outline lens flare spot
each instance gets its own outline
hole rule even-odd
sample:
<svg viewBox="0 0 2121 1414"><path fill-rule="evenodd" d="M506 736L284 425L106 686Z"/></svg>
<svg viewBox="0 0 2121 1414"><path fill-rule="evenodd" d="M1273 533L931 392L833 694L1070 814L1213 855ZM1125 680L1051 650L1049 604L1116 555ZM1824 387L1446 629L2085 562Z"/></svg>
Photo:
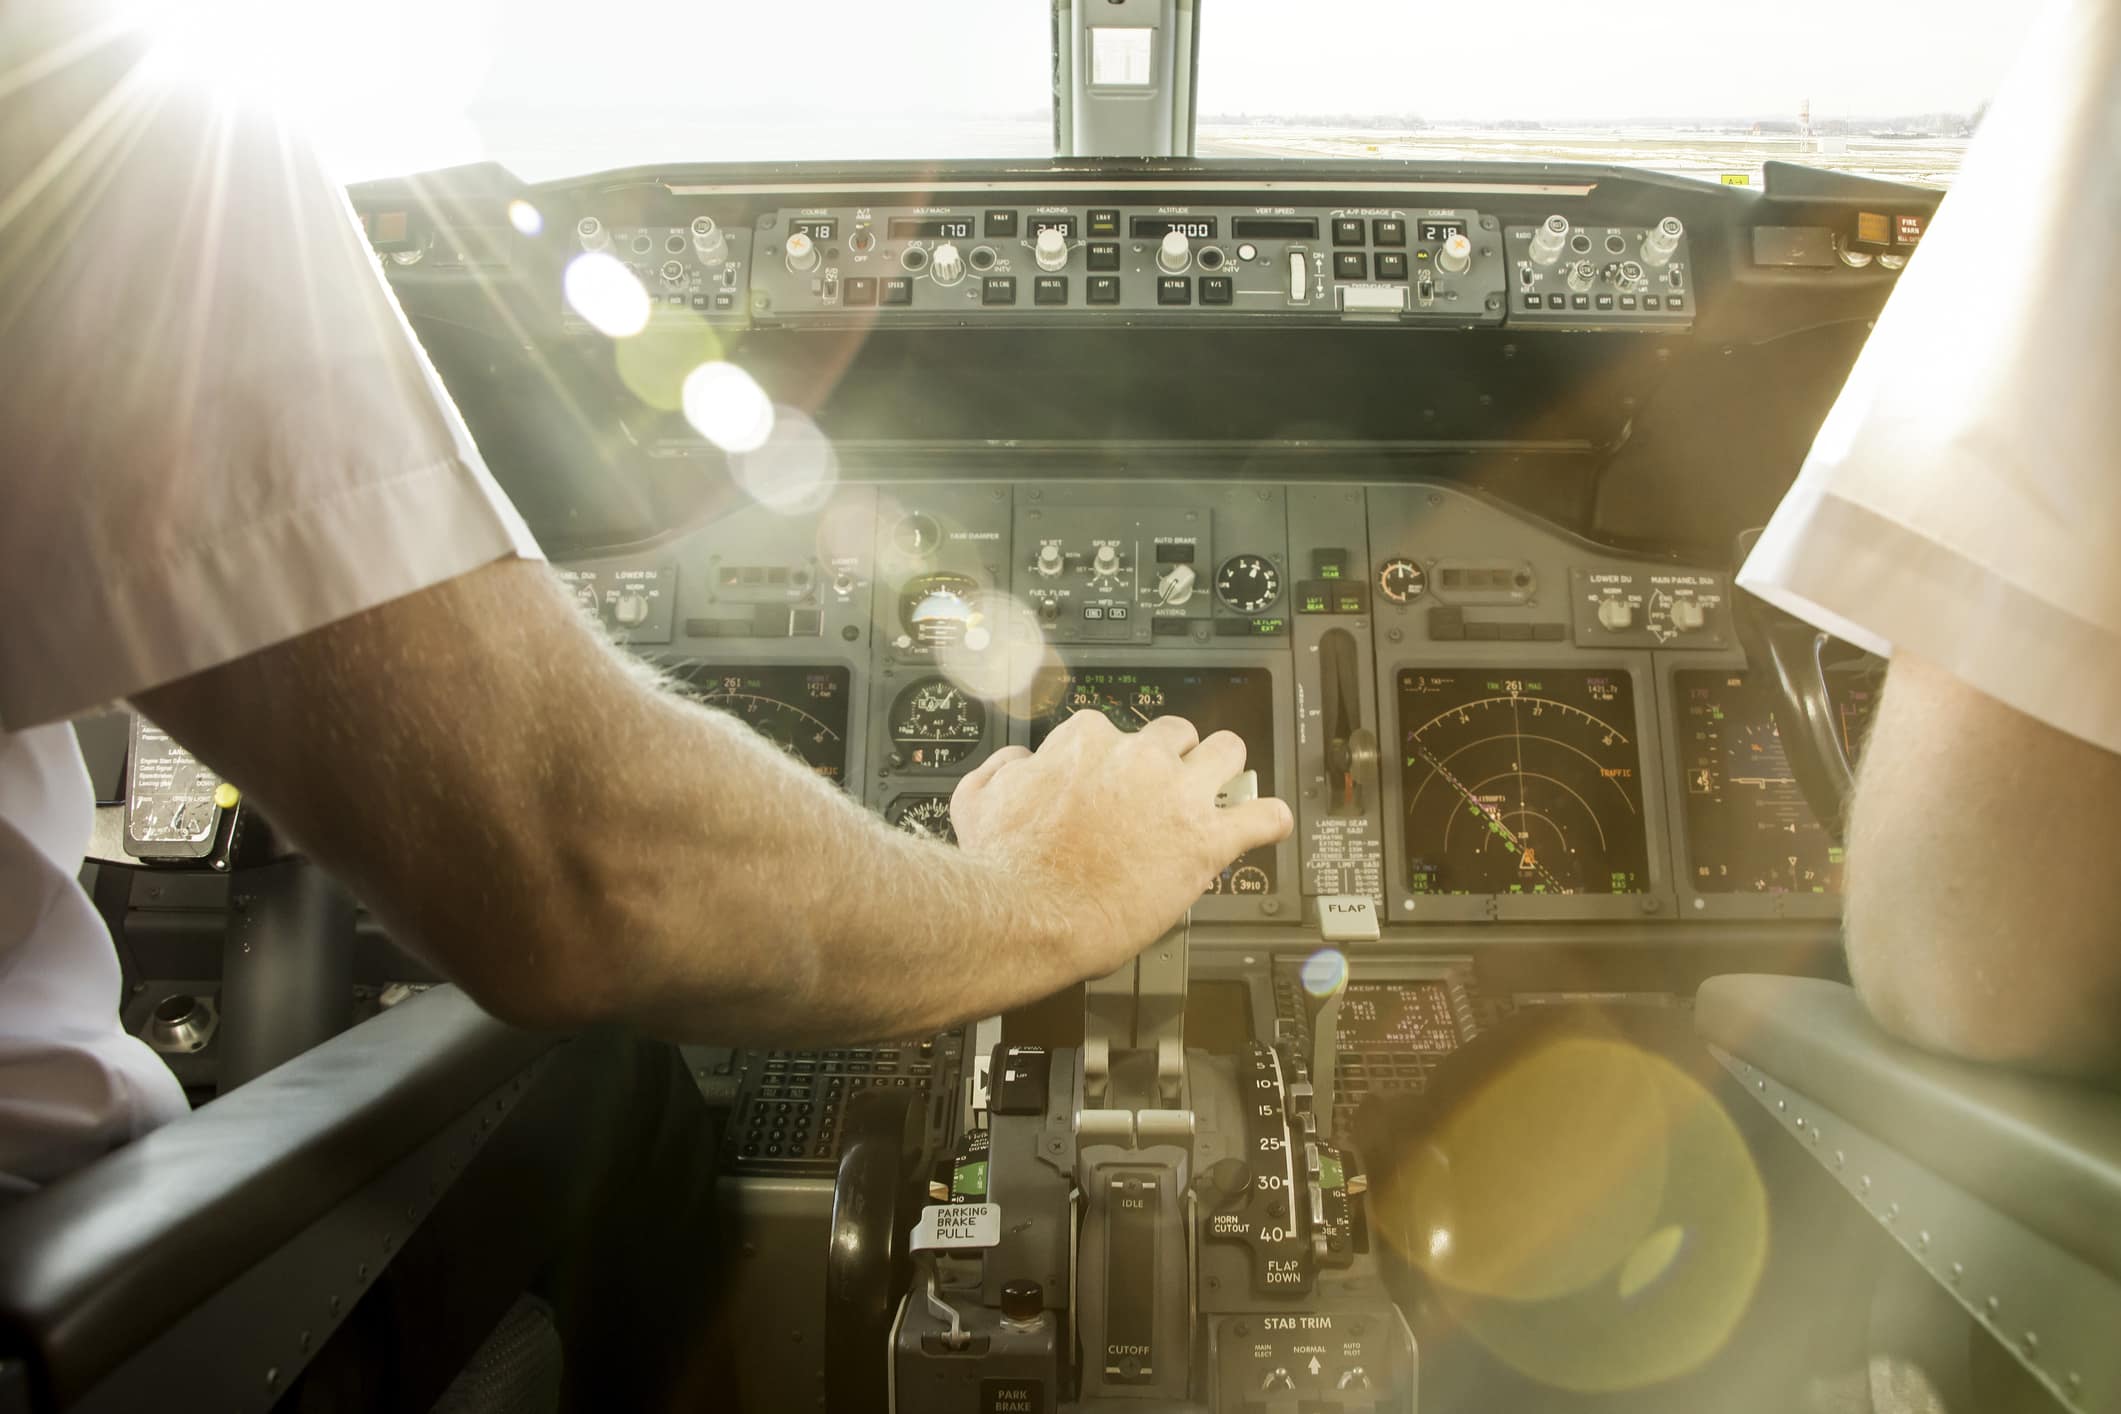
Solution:
<svg viewBox="0 0 2121 1414"><path fill-rule="evenodd" d="M767 410L770 432L756 448L731 457L731 470L740 488L759 505L782 514L811 514L823 508L838 484L838 456L829 438L801 411L788 408L774 409L769 402ZM693 399L688 395L693 381L688 380L687 412L690 417Z"/></svg>
<svg viewBox="0 0 2121 1414"><path fill-rule="evenodd" d="M539 236L543 229L543 217L537 208L527 201L518 198L508 204L507 213L511 226L521 235L532 238Z"/></svg>
<svg viewBox="0 0 2121 1414"><path fill-rule="evenodd" d="M1372 1231L1430 1278L1440 1303L1462 1330L1516 1370L1550 1385L1586 1393L1642 1388L1694 1370L1722 1350L1754 1295L1766 1259L1766 1193L1743 1139L1716 1098L1667 1059L1617 1035L1588 1028L1538 1040L1461 1096L1432 1098L1443 1110L1391 1168L1371 1167Z"/></svg>
<svg viewBox="0 0 2121 1414"><path fill-rule="evenodd" d="M716 360L700 364L685 378L682 395L683 412L689 423L709 441L726 452L740 454L753 453L765 447L776 431L776 411L770 399L752 376L738 365Z"/></svg>
<svg viewBox="0 0 2121 1414"><path fill-rule="evenodd" d="M1343 990L1348 979L1348 963L1343 953L1336 948L1326 947L1308 957L1300 969L1301 982L1307 992L1314 997L1326 998L1336 995Z"/></svg>
<svg viewBox="0 0 2121 1414"><path fill-rule="evenodd" d="M685 405L685 390L690 375L703 364L719 358L723 347L715 331L700 320L681 319L666 322L640 337L618 341L615 346L615 366L620 379L643 404L666 412L681 410Z"/></svg>
<svg viewBox="0 0 2121 1414"><path fill-rule="evenodd" d="M595 252L578 255L568 264L563 279L563 291L569 306L599 332L617 340L638 334L648 323L653 304L647 291L632 271L610 254Z"/></svg>
<svg viewBox="0 0 2121 1414"><path fill-rule="evenodd" d="M1618 1276L1618 1293L1623 1300L1630 1299L1651 1286L1663 1275L1680 1253L1685 1241L1684 1229L1674 1223L1657 1229L1641 1242L1622 1264Z"/></svg>
<svg viewBox="0 0 2121 1414"><path fill-rule="evenodd" d="M1057 666L1059 660L1042 641L1035 611L1026 603L1002 592L981 592L970 597L967 632L958 641L938 647L937 662L943 674L969 694L989 703L1017 703L1023 700L1043 666Z"/></svg>

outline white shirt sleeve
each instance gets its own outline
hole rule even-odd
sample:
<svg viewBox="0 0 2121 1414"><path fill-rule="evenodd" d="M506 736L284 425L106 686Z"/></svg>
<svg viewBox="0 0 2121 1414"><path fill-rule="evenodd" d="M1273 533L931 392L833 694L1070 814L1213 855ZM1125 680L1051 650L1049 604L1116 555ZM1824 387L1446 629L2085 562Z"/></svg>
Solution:
<svg viewBox="0 0 2121 1414"><path fill-rule="evenodd" d="M281 122L164 76L141 39L53 21L58 7L29 0L0 21L0 348L8 351L0 388L0 585L9 625L0 638L0 724L11 731L50 721L223 663L509 556L537 557L536 542L496 485L388 289L345 196L308 142Z"/></svg>
<svg viewBox="0 0 2121 1414"><path fill-rule="evenodd" d="M2049 7L2028 36L2021 60L1992 105L1955 184L1910 262L1796 480L1740 574L1740 585L1831 632L1879 653L1912 652L2005 704L2103 748L2121 753L2121 352L2121 65L2121 7L2110 0L2067 0Z"/></svg>

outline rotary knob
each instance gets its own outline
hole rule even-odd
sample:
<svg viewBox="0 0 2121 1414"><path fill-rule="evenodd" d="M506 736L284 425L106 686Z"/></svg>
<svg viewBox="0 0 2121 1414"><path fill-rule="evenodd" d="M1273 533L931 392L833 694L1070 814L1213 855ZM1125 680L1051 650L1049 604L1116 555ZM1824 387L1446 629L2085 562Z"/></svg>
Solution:
<svg viewBox="0 0 2121 1414"><path fill-rule="evenodd" d="M1112 545L1102 545L1097 548L1093 557L1092 567L1093 573L1102 576L1108 576L1117 572L1119 565L1117 553Z"/></svg>
<svg viewBox="0 0 2121 1414"><path fill-rule="evenodd" d="M584 251L595 252L605 250L610 244L609 234L600 219L594 216L584 216L577 222L577 236Z"/></svg>
<svg viewBox="0 0 2121 1414"><path fill-rule="evenodd" d="M1646 274L1642 263L1631 259L1619 262L1614 269L1612 278L1616 289L1623 293L1631 294L1640 291L1646 284Z"/></svg>
<svg viewBox="0 0 2121 1414"><path fill-rule="evenodd" d="M1455 275L1465 273L1470 267L1472 248L1469 238L1463 233L1454 231L1445 239L1436 256L1436 262L1439 269Z"/></svg>
<svg viewBox="0 0 2121 1414"><path fill-rule="evenodd" d="M1035 260L1040 268L1049 272L1058 271L1066 267L1068 260L1068 247L1065 233L1057 227L1048 227L1038 232L1034 245Z"/></svg>
<svg viewBox="0 0 2121 1414"><path fill-rule="evenodd" d="M787 238L784 249L785 263L790 272L800 274L816 270L821 260L813 239L805 232L797 230Z"/></svg>
<svg viewBox="0 0 2121 1414"><path fill-rule="evenodd" d="M1596 266L1589 260L1579 260L1568 266L1566 274L1567 284L1572 291L1579 293L1588 292L1596 281L1598 272Z"/></svg>
<svg viewBox="0 0 2121 1414"><path fill-rule="evenodd" d="M1697 598L1674 598L1669 611L1669 620L1673 628L1682 632L1694 631L1703 627L1706 621L1706 612Z"/></svg>
<svg viewBox="0 0 2121 1414"><path fill-rule="evenodd" d="M1567 243L1571 228L1567 217L1557 213L1548 217L1533 236L1529 252L1531 260L1537 265L1550 266L1558 261Z"/></svg>
<svg viewBox="0 0 2121 1414"><path fill-rule="evenodd" d="M1652 266L1663 266L1676 251L1684 233L1684 225L1678 217L1668 216L1663 219L1645 235L1642 245L1643 261Z"/></svg>
<svg viewBox="0 0 2121 1414"><path fill-rule="evenodd" d="M1158 599L1161 604L1173 607L1182 606L1190 600L1195 590L1197 579L1196 570L1189 564L1179 564L1171 567L1160 577L1157 586Z"/></svg>
<svg viewBox="0 0 2121 1414"><path fill-rule="evenodd" d="M1597 620L1602 627L1611 632L1624 632L1631 628L1633 623L1633 608L1627 601L1617 598L1601 599L1597 612Z"/></svg>
<svg viewBox="0 0 2121 1414"><path fill-rule="evenodd" d="M691 234L696 253L703 264L716 265L724 263L727 257L727 241L719 226L710 216L695 217L691 224Z"/></svg>
<svg viewBox="0 0 2121 1414"><path fill-rule="evenodd" d="M649 604L646 596L636 591L628 590L618 596L613 605L613 618L618 625L625 627L635 627L645 622L648 616Z"/></svg>
<svg viewBox="0 0 2121 1414"><path fill-rule="evenodd" d="M964 277L965 263L963 255L954 243L946 242L937 246L932 253L930 267L932 278L939 284L947 286L956 284Z"/></svg>
<svg viewBox="0 0 2121 1414"><path fill-rule="evenodd" d="M1043 577L1050 578L1055 577L1062 573L1064 566L1064 557L1059 545L1049 543L1040 548L1035 563L1036 572Z"/></svg>
<svg viewBox="0 0 2121 1414"><path fill-rule="evenodd" d="M1170 230L1163 238L1157 254L1157 265L1168 273L1177 274L1187 269L1191 260L1189 239L1182 231Z"/></svg>

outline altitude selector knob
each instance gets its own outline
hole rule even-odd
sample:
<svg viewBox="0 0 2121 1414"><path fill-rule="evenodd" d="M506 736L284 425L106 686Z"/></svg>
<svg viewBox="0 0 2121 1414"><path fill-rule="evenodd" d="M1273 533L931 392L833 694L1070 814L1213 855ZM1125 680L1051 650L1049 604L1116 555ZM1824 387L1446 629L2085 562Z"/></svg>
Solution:
<svg viewBox="0 0 2121 1414"><path fill-rule="evenodd" d="M1464 233L1453 231L1445 240L1439 250L1436 259L1438 268L1450 274L1463 274L1469 269L1472 251L1470 240Z"/></svg>
<svg viewBox="0 0 2121 1414"><path fill-rule="evenodd" d="M939 285L955 285L964 277L965 263L963 255L954 243L946 242L937 246L932 253L930 267L932 277Z"/></svg>
<svg viewBox="0 0 2121 1414"><path fill-rule="evenodd" d="M785 264L792 273L802 274L815 270L819 265L820 257L813 240L806 232L796 231L787 238L784 249Z"/></svg>
<svg viewBox="0 0 2121 1414"><path fill-rule="evenodd" d="M1063 231L1055 227L1047 227L1038 233L1034 246L1035 261L1040 268L1049 272L1064 269L1068 261L1067 239Z"/></svg>
<svg viewBox="0 0 2121 1414"><path fill-rule="evenodd" d="M1190 239L1182 232L1172 229L1164 236L1157 255L1158 266L1168 273L1177 274L1187 269L1190 263Z"/></svg>

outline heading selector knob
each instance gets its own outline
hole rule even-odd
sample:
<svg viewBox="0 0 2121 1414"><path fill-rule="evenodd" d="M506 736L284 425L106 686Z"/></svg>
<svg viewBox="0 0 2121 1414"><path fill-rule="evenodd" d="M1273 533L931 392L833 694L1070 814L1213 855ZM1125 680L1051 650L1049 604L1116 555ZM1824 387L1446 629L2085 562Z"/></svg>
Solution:
<svg viewBox="0 0 2121 1414"><path fill-rule="evenodd" d="M793 273L806 273L816 269L821 259L813 240L807 233L799 230L791 234L786 240L784 250L786 267Z"/></svg>
<svg viewBox="0 0 2121 1414"><path fill-rule="evenodd" d="M1454 231L1448 235L1438 252L1436 262L1439 269L1452 274L1463 274L1469 269L1472 251L1470 240L1464 233Z"/></svg>
<svg viewBox="0 0 2121 1414"><path fill-rule="evenodd" d="M1035 261L1041 269L1051 272L1063 269L1068 261L1068 248L1065 233L1057 227L1046 227L1037 234L1034 245Z"/></svg>
<svg viewBox="0 0 2121 1414"><path fill-rule="evenodd" d="M1187 269L1191 261L1190 240L1182 231L1170 230L1164 236L1157 255L1158 266L1168 273L1177 274Z"/></svg>
<svg viewBox="0 0 2121 1414"><path fill-rule="evenodd" d="M1567 217L1557 213L1549 216L1533 235L1529 253L1531 260L1537 265L1550 266L1558 261L1568 241L1571 227Z"/></svg>
<svg viewBox="0 0 2121 1414"><path fill-rule="evenodd" d="M930 269L933 280L942 285L954 285L964 277L965 263L963 255L954 243L946 242L935 247L930 258Z"/></svg>

